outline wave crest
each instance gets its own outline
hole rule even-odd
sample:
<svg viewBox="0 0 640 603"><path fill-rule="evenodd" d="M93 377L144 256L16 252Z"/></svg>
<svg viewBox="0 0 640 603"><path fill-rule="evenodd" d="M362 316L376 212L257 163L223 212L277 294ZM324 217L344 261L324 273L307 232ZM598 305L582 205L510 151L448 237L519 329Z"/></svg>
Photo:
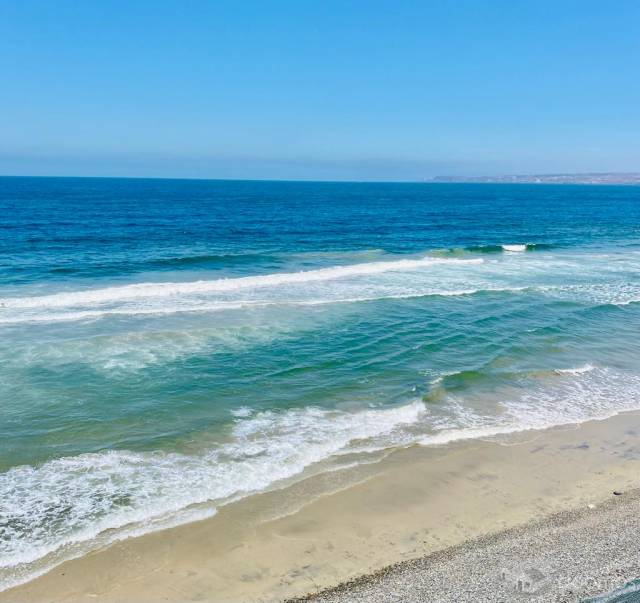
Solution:
<svg viewBox="0 0 640 603"><path fill-rule="evenodd" d="M121 530L133 524L143 525L160 521L197 505L207 504L209 514L214 513L216 506L268 488L271 484L294 477L310 466L334 455L357 451L373 438L392 434L395 429L416 422L424 411L424 403L416 401L400 407L363 409L353 413L310 407L283 412L265 411L248 416L240 410L231 434L231 441L196 456L176 453L113 451L87 454L50 461L39 467L19 466L0 475L0 490L3 494L0 521L3 537L0 542L0 590L31 577L25 571L29 564L54 553L61 548L88 541L107 530Z"/></svg>
<svg viewBox="0 0 640 603"><path fill-rule="evenodd" d="M172 297L191 294L221 293L251 288L277 287L282 285L320 282L348 277L378 274L391 271L407 271L442 264L473 264L482 263L482 259L448 259L427 257L420 259L408 259L323 268L293 273L277 273L264 275L186 282L182 283L178 282L140 283L100 289L67 292L41 296L0 299L0 308L60 308L91 304L101 304L126 301L143 298Z"/></svg>

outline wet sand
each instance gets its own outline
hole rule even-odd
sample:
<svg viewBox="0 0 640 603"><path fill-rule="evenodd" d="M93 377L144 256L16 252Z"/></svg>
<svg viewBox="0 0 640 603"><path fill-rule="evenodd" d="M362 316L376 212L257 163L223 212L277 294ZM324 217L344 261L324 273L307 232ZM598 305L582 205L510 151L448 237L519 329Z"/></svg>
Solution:
<svg viewBox="0 0 640 603"><path fill-rule="evenodd" d="M578 426L523 433L486 441L464 441L437 447L416 447L395 451L379 462L315 476L280 490L257 495L227 506L212 518L120 542L64 563L31 582L0 593L0 602L104 601L108 602L155 601L270 602L317 592L399 562L420 558L483 538L563 512L585 510L613 498L612 490L628 492L640 484L640 413L628 413L603 421L594 421ZM517 560L526 553L512 547L510 554ZM620 505L622 515L638 509ZM556 527L549 524L550 543ZM567 561L579 565L580 558Z"/></svg>

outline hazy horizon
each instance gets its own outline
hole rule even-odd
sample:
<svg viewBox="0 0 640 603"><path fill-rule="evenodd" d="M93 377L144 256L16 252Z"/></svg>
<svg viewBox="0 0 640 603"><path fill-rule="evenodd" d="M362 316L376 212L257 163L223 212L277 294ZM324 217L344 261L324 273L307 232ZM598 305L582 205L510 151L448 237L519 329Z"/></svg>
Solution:
<svg viewBox="0 0 640 603"><path fill-rule="evenodd" d="M557 185L564 186L568 184L585 185L637 186L638 182L634 181L597 183L580 181L574 182L546 182L506 181L501 178L532 177L587 176L631 176L640 177L640 172L597 172L530 174L489 174L481 176L470 176L462 175L458 177L443 175L421 179L354 179L274 178L236 178L216 177L180 176L111 175L73 174L0 174L0 179L71 179L156 180L179 181L184 180L220 182L250 182L283 183L338 184L428 184L438 185L457 184L482 185L490 184L505 185Z"/></svg>

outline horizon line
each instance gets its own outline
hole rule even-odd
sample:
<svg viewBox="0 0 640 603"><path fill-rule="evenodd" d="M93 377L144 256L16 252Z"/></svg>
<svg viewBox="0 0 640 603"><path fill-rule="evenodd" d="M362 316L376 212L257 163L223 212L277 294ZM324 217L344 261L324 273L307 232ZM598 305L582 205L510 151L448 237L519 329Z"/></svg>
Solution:
<svg viewBox="0 0 640 603"><path fill-rule="evenodd" d="M375 180L341 179L277 178L235 178L154 176L52 175L0 174L0 178L14 179L69 179L132 180L198 181L207 182L258 182L281 183L352 184L436 184L440 185L457 184L477 184L482 185L499 184L520 185L593 186L639 186L638 182L603 183L599 182L574 182L504 181L505 178L522 178L600 176L640 176L640 172L623 171L619 172L568 172L471 176L452 176L440 175L422 179L413 180Z"/></svg>

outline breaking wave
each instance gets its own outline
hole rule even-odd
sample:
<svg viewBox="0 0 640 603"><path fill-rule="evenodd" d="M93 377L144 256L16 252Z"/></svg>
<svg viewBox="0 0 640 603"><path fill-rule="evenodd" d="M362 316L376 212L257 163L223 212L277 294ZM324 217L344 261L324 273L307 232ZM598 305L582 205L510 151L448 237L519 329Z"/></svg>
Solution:
<svg viewBox="0 0 640 603"><path fill-rule="evenodd" d="M455 259L425 257L417 259L372 262L323 268L292 273L281 273L185 282L163 282L143 283L25 297L7 297L0 299L0 324L38 321L77 320L97 318L108 315L153 314L169 314L182 312L215 311L278 304L314 305L323 303L365 301L375 299L413 297L432 294L459 295L477 291L475 287L446 288L430 274L429 269L438 270L476 266L484 263L481 258ZM375 281L374 277L390 273L399 276L406 273L420 274L423 280L414 287L405 279L393 281Z"/></svg>
<svg viewBox="0 0 640 603"><path fill-rule="evenodd" d="M132 300L142 298L171 297L189 294L199 294L227 292L251 288L275 287L288 284L311 283L350 277L376 274L392 271L406 271L446 263L481 263L481 259L453 260L455 259L423 258L358 264L291 273L279 273L263 275L190 282L142 283L98 289L60 293L42 296L0 299L0 308L30 308L45 307L49 308L72 307L81 304L99 304Z"/></svg>
<svg viewBox="0 0 640 603"><path fill-rule="evenodd" d="M292 479L314 466L321 470L323 462L343 455L415 444L440 445L459 440L488 437L609 417L623 411L638 408L640 377L610 369L587 366L535 373L539 376L519 390L495 388L489 395L498 403L499 411L495 414L463 392L447 391L445 415L421 401L385 408L366 408L350 412L312 407L282 411L255 411L244 406L235 410L232 431L218 446L193 455L174 453L113 451L56 459L39 466L19 466L0 475L0 491L4 492L0 531L0 587L5 588L30 579L69 556L86 552L100 535L109 534L109 541L214 514L219 506Z"/></svg>
<svg viewBox="0 0 640 603"><path fill-rule="evenodd" d="M217 506L267 488L273 484L301 473L304 469L333 455L357 451L359 445L379 436L390 435L401 426L415 423L424 411L424 403L415 402L395 408L364 409L353 413L327 410L312 407L282 412L266 411L253 414L242 408L229 436L231 441L197 455L158 452L140 453L117 450L56 459L37 467L19 465L0 475L0 490L3 494L0 520L0 589L31 578L28 564L91 540L107 530L123 530L135 525L147 530L164 526L163 521L181 521L175 515L198 505L207 505L200 513L213 514ZM185 520L193 519L190 513Z"/></svg>

